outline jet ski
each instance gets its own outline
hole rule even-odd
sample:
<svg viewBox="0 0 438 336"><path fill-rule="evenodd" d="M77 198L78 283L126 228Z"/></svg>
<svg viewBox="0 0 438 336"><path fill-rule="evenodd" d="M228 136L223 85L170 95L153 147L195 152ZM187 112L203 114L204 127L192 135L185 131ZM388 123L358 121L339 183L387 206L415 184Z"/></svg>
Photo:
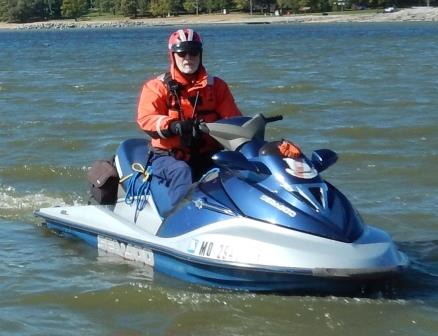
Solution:
<svg viewBox="0 0 438 336"><path fill-rule="evenodd" d="M385 281L403 273L410 263L405 254L399 251L390 236L382 230L365 224L358 212L340 191L321 177L321 173L337 161L337 154L329 149L314 150L309 158L303 154L298 158L284 158L277 150L279 141L265 141L265 128L268 123L281 120L282 116L266 117L260 114L253 117L236 117L199 125L200 129L218 141L225 148L212 156L215 167L206 173L174 208L170 207L165 183L153 175L148 164L148 140L139 138L126 140L118 148L114 162L119 177L118 198L110 205L95 204L37 209L35 215L43 219L48 228L64 235L79 238L102 251L144 264L158 272L195 284L235 290L273 292L309 292L334 293L340 290L357 290L370 282Z"/></svg>

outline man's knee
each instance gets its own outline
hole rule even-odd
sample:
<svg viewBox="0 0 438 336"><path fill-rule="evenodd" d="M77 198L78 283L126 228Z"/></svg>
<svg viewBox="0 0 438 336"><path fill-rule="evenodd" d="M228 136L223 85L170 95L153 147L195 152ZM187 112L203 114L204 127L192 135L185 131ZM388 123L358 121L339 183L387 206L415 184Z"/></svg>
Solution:
<svg viewBox="0 0 438 336"><path fill-rule="evenodd" d="M187 192L189 190L192 183L192 178L191 169L189 165L185 162L174 158L170 156L160 157L154 160L153 165L153 169L154 173L164 180L166 185L168 189L168 193L171 205L175 206L178 202Z"/></svg>
<svg viewBox="0 0 438 336"><path fill-rule="evenodd" d="M188 183L192 183L191 169L189 165L186 162L178 160L176 160L169 166L168 173L168 177L171 179L179 179L182 181L188 181Z"/></svg>

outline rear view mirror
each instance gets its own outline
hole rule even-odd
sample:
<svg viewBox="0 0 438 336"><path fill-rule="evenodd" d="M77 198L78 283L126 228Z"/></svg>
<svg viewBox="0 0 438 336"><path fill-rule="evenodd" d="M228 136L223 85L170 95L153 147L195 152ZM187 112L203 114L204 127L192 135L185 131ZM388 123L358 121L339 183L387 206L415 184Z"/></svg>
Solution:
<svg viewBox="0 0 438 336"><path fill-rule="evenodd" d="M338 158L337 154L333 151L329 149L320 149L313 152L312 151L311 161L314 167L318 172L319 173L325 170L335 163L337 162Z"/></svg>

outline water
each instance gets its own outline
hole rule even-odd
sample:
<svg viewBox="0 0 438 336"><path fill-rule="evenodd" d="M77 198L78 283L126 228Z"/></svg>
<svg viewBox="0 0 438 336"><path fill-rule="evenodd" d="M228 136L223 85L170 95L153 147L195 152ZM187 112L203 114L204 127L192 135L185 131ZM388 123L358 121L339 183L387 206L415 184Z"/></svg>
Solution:
<svg viewBox="0 0 438 336"><path fill-rule="evenodd" d="M387 230L412 261L412 267L405 278L387 293L377 293L371 297L322 297L222 292L188 285L158 275L135 264L99 255L87 245L58 237L43 228L31 212L41 207L66 204L83 204L87 202L85 173L93 160L110 157L122 139L141 135L134 121L137 99L141 84L147 78L166 69L166 39L173 27L110 30L38 31L0 31L0 38L0 224L3 233L0 239L0 335L206 335L436 335L438 331L438 235L436 211L437 197L438 99L438 25L431 23L392 23L388 24L249 25L198 27L205 40L204 59L209 72L223 77L229 84L244 114L284 114L285 122L274 125L268 132L269 139L287 138L299 143L306 154L317 148L331 148L338 152L341 160L323 175L342 190L361 212L366 221Z"/></svg>

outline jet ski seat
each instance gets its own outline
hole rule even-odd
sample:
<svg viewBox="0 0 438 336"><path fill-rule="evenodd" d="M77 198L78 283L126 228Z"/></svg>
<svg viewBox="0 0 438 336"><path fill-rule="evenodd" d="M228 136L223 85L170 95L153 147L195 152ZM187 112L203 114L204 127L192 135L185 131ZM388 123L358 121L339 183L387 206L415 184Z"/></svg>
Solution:
<svg viewBox="0 0 438 336"><path fill-rule="evenodd" d="M132 163L138 163L145 167L149 148L148 143L145 139L136 138L134 139L129 139L121 143L116 153L116 164L117 168L120 178L126 177L133 172L132 167ZM121 183L125 191L126 190L130 181L128 179Z"/></svg>
<svg viewBox="0 0 438 336"><path fill-rule="evenodd" d="M146 169L149 150L149 142L143 138L134 138L132 139L128 139L121 143L116 153L116 165L119 175L123 182L121 184L124 191L126 192L130 183L130 178L123 180L123 177L126 177L133 173L132 165L135 163L140 164ZM152 177L150 181L150 192L154 201L155 206L162 218L172 209L168 195L168 188L162 179L154 175L152 170ZM134 191L138 191L143 183L143 179L139 178L135 182Z"/></svg>

